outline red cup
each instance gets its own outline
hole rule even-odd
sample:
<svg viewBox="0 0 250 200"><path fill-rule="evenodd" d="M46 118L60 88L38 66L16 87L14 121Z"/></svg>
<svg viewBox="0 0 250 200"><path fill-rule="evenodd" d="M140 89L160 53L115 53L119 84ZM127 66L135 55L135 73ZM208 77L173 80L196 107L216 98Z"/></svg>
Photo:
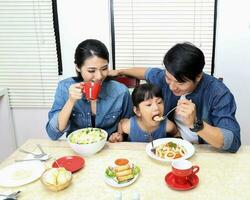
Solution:
<svg viewBox="0 0 250 200"><path fill-rule="evenodd" d="M187 160L181 159L180 160L176 160L172 162L172 172L175 176L175 179L176 183L181 184L186 184L187 182L191 182L192 178L192 176L196 174L199 170L199 166L195 165L193 166L191 162Z"/></svg>
<svg viewBox="0 0 250 200"><path fill-rule="evenodd" d="M96 100L98 97L99 93L101 89L101 82L87 81L89 82L83 82L81 83L82 91L85 95L87 100Z"/></svg>

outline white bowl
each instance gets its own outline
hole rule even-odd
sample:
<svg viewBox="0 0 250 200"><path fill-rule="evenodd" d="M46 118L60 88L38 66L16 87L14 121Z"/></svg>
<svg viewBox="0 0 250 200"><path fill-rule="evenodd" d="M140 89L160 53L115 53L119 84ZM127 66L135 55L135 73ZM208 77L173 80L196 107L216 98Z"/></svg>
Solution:
<svg viewBox="0 0 250 200"><path fill-rule="evenodd" d="M78 133L87 130L89 130L91 135L91 129L93 128L82 128L84 129L79 129L73 132L69 135L67 139L70 146L74 151L84 156L89 156L93 155L99 151L103 148L107 140L108 134L105 130L101 129L100 129L103 134L104 132L104 138L98 141L92 142L94 143L83 144L79 144L77 143L78 141L75 143L71 142L70 139L74 134L80 134ZM94 127L93 129L95 129Z"/></svg>

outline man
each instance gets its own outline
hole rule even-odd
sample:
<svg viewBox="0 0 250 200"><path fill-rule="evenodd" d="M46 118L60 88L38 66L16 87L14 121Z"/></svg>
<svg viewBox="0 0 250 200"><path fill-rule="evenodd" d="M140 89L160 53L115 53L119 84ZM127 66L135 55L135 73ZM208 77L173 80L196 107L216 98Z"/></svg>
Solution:
<svg viewBox="0 0 250 200"><path fill-rule="evenodd" d="M239 148L241 144L240 135L240 128L235 116L236 108L236 104L233 96L229 89L219 80L207 74L203 73L203 69L205 64L205 59L201 50L190 43L180 43L172 47L166 54L163 61L166 70L158 68L133 68L110 71L109 76L124 75L132 76L142 80L145 80L162 88L162 91L164 95L165 109L165 114L177 105L173 118L177 125L183 139L187 140L193 143L207 143L216 148L225 150L231 152L236 152Z"/></svg>

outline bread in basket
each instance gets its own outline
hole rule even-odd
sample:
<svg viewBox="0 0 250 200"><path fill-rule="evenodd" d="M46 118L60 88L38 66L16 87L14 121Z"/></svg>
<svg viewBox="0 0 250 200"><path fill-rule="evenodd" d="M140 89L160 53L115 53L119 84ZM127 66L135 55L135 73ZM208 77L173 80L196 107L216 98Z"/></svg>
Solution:
<svg viewBox="0 0 250 200"><path fill-rule="evenodd" d="M72 180L72 173L64 168L62 167L58 167L60 168L52 168L48 169L43 173L41 177L41 181L45 187L52 191L59 191L64 189L68 187L70 184Z"/></svg>

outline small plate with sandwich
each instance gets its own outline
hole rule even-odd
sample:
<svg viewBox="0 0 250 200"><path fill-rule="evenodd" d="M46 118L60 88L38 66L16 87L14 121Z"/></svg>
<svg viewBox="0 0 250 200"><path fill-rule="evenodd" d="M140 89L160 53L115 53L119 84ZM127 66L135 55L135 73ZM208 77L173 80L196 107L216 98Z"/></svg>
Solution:
<svg viewBox="0 0 250 200"><path fill-rule="evenodd" d="M106 183L114 187L125 187L135 182L138 177L140 173L140 168L134 164L129 162L130 161L124 158L120 158L116 160L115 160L114 164L111 165L106 168L105 173L105 179L104 179Z"/></svg>

